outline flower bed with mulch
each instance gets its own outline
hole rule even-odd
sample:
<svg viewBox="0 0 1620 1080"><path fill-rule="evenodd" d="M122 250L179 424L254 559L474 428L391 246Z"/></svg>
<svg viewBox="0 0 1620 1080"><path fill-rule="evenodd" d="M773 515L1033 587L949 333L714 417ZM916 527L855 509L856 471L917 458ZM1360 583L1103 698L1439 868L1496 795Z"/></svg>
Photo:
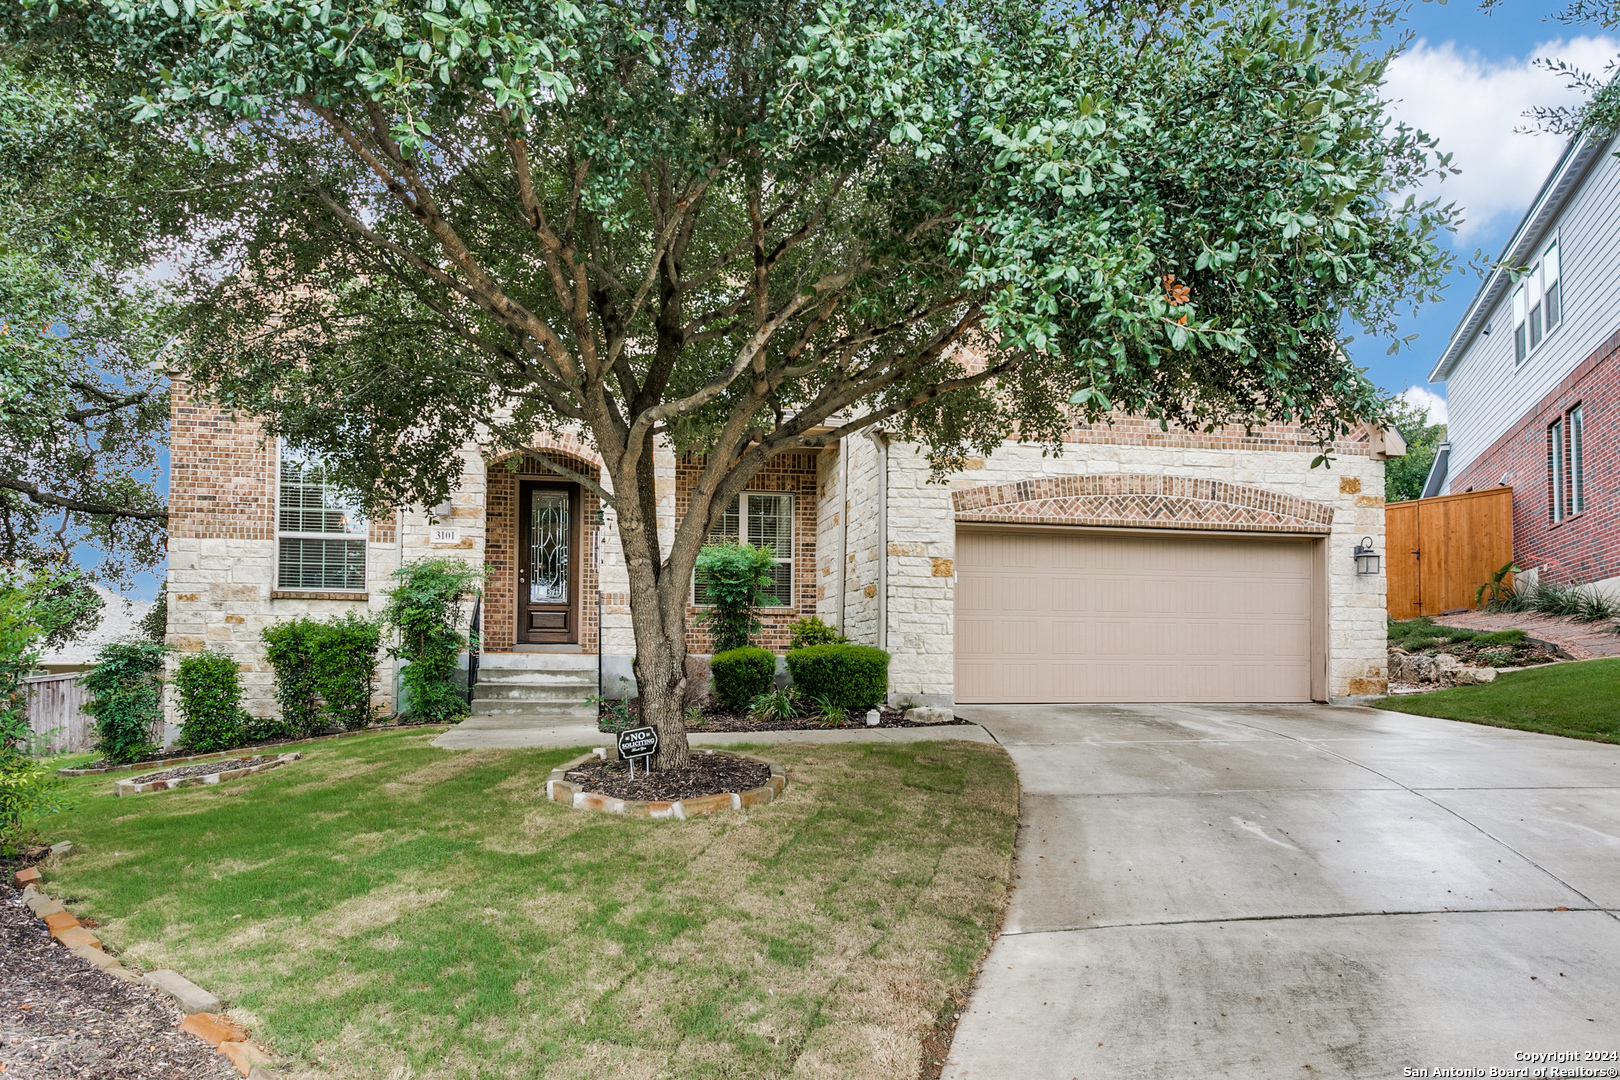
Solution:
<svg viewBox="0 0 1620 1080"><path fill-rule="evenodd" d="M678 800L731 792L739 792L767 785L771 774L769 766L762 762L727 754L700 753L692 755L688 767L649 774L643 769L638 769L634 780L630 778L629 762L623 761L599 761L568 770L564 778L582 791L608 795L620 799L646 801Z"/></svg>
<svg viewBox="0 0 1620 1080"><path fill-rule="evenodd" d="M114 787L116 796L124 796L205 784L211 785L276 768L300 759L302 754L294 752L278 755L262 755L238 758L227 758L199 764L181 767L116 781Z"/></svg>
<svg viewBox="0 0 1620 1080"><path fill-rule="evenodd" d="M718 705L711 705L702 709L701 723L689 716L685 728L690 732L728 732L785 731L864 728L868 726L865 718L866 710L852 710L846 714L842 724L830 725L813 716L754 721L745 713L730 710ZM599 707L600 730L611 733L640 723L639 700L623 702L605 702ZM874 727L887 728L947 727L970 725L971 721L954 716L949 721L924 723L906 720L903 710L885 706L879 708L880 722ZM618 711L622 706L629 716L628 722Z"/></svg>
<svg viewBox="0 0 1620 1080"><path fill-rule="evenodd" d="M120 981L53 943L48 929L18 902L16 891L0 884L0 1069L6 1077L91 1077L108 1080L160 1077L170 1080L224 1080L237 1074L231 1066L177 1027L183 1014L148 986Z"/></svg>

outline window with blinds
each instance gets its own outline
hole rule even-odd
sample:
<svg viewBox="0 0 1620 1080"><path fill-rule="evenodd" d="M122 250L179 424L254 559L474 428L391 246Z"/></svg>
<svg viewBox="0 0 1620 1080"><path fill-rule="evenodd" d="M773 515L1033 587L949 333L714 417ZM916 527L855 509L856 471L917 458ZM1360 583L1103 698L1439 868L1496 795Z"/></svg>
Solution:
<svg viewBox="0 0 1620 1080"><path fill-rule="evenodd" d="M793 607L793 495L784 493L746 492L734 499L724 512L709 539L715 542L739 542L770 549L775 557L772 582L763 601L766 607ZM706 604L703 576L699 574L694 577L694 604Z"/></svg>
<svg viewBox="0 0 1620 1080"><path fill-rule="evenodd" d="M358 507L329 483L321 464L283 448L278 475L277 539L278 545L277 589L307 591L365 591L367 524Z"/></svg>

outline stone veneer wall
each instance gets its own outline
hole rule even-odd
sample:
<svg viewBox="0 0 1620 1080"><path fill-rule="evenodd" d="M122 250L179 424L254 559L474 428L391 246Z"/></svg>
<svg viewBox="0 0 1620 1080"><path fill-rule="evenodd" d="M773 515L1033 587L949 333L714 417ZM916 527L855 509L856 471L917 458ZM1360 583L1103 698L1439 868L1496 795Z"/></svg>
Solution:
<svg viewBox="0 0 1620 1080"><path fill-rule="evenodd" d="M1250 439L1238 433L1159 433L1155 424L1134 423L1121 430L1079 429L1060 457L1043 455L1041 447L1009 443L940 484L929 483L929 463L917 447L899 443L889 446L887 545L887 645L891 655L891 700L911 697L924 704L949 704L954 693L954 548L956 521L953 492L1044 478L1121 475L1175 477L1255 488L1295 499L1278 500L1276 508L1299 507L1298 499L1334 507L1328 538L1328 692L1332 697L1379 693L1385 688L1385 576L1357 577L1350 552L1362 536L1371 536L1378 551L1384 551L1383 462L1372 458L1364 438L1341 440L1331 469L1309 467L1317 448L1296 431L1264 429ZM845 632L854 640L875 644L877 562L876 453L869 439L847 440L842 452L849 455L848 547L844 596ZM820 486L824 516L838 512L836 458L823 469ZM836 573L829 575L819 606L824 618L836 617Z"/></svg>
<svg viewBox="0 0 1620 1080"><path fill-rule="evenodd" d="M264 660L260 630L280 620L307 615L323 619L354 611L375 614L385 605L392 572L406 559L446 555L483 563L485 468L475 448L463 450L463 477L439 523L461 530L456 546L432 546L430 514L411 510L371 524L367 552L367 589L356 594L278 590L275 586L277 549L275 537L276 449L256 419L230 416L177 380L171 396L171 512L168 547L168 642L174 650L168 662L171 677L180 655L212 646L236 658L241 672L244 707L255 716L277 715L272 670ZM382 655L374 707L393 710L396 662ZM170 739L181 720L170 688L164 699Z"/></svg>

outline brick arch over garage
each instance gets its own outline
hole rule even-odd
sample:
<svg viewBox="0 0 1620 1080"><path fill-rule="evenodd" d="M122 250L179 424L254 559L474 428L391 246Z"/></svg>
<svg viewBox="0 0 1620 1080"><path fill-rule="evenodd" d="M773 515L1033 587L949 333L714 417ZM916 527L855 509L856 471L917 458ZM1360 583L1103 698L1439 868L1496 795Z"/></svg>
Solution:
<svg viewBox="0 0 1620 1080"><path fill-rule="evenodd" d="M1332 526L1332 506L1259 488L1207 479L1141 474L1108 474L1042 478L962 489L952 493L957 522L1124 527L1305 534L1327 534Z"/></svg>

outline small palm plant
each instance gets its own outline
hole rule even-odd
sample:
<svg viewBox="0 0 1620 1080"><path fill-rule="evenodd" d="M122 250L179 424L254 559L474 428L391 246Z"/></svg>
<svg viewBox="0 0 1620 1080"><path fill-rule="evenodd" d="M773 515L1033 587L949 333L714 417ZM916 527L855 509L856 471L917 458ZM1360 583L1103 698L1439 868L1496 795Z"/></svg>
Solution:
<svg viewBox="0 0 1620 1080"><path fill-rule="evenodd" d="M1479 587L1476 591L1474 602L1476 607L1483 607L1495 611L1514 594L1514 586L1505 581L1509 575L1523 573L1511 560L1492 574L1490 580Z"/></svg>

